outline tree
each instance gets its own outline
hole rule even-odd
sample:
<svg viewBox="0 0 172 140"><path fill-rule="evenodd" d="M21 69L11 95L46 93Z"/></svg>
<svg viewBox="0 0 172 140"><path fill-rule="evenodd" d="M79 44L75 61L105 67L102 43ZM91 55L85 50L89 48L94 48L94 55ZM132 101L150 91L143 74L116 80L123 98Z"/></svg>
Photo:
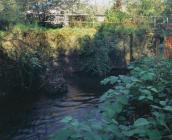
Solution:
<svg viewBox="0 0 172 140"><path fill-rule="evenodd" d="M130 1L128 0L127 3L127 10L129 14L135 16L135 15L140 16L157 16L161 14L163 12L164 8L164 2L161 0L136 0L138 1L134 0L130 0Z"/></svg>
<svg viewBox="0 0 172 140"><path fill-rule="evenodd" d="M121 9L122 7L122 0L116 0L116 2L114 4L114 9Z"/></svg>
<svg viewBox="0 0 172 140"><path fill-rule="evenodd" d="M15 0L3 0L1 1L0 2L0 20L17 21L16 20L18 19L19 11L17 4Z"/></svg>
<svg viewBox="0 0 172 140"><path fill-rule="evenodd" d="M59 7L63 7L63 9L73 10L71 9L75 6L76 8L79 3L80 5L80 0L1 0L0 3L0 20L3 21L5 20L10 22L15 21L22 21L24 20L26 11L30 9L33 9L39 13L40 12L46 13L49 8Z"/></svg>
<svg viewBox="0 0 172 140"><path fill-rule="evenodd" d="M165 2L165 9L163 13L164 15L168 15L168 16L172 14L172 1L170 0L165 0L164 4Z"/></svg>

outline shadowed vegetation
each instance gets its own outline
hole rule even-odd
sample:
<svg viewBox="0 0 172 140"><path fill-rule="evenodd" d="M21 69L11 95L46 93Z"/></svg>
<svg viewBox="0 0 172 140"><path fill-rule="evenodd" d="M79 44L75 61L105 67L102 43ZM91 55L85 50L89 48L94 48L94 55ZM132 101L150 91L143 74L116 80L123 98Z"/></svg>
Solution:
<svg viewBox="0 0 172 140"><path fill-rule="evenodd" d="M69 0L63 1L58 0L52 1L25 1L16 0L8 1L3 0L0 3L0 98L11 96L15 96L32 95L35 97L39 94L50 97L56 98L69 90L76 93L64 97L60 97L55 105L48 106L49 110L58 106L65 108L62 117L66 113L79 110L83 99L87 101L85 105L96 104L93 114L85 120L80 121L67 115L61 122L65 124L65 127L60 129L48 139L61 140L153 140L171 140L172 131L171 118L172 116L172 102L171 95L172 73L171 69L172 65L171 56L172 47L171 34L171 2L168 0L164 1L160 0L148 0L128 1L116 0L112 6L105 13L105 20L101 23L98 22L93 14L96 9L91 10L92 5L86 6L86 2L81 4L78 0L73 1ZM93 97L91 92L88 97L83 94L77 95L78 93L68 80L73 76L81 73L87 76L93 76L98 80L102 77L101 85L110 89L101 96L99 100L93 103L89 102ZM47 21L47 15L53 10L60 12L61 19L65 17L64 12L60 11L56 6L66 7L69 13L75 15L77 18L68 25L63 22L54 23ZM59 112L51 112L48 117L53 117L57 120L56 116ZM30 13L34 17L33 21L29 21L26 13ZM82 9L85 13L76 14L74 9ZM84 88L88 86L78 80L77 82ZM52 25L46 28L45 24ZM88 81L91 85L93 81ZM62 28L54 28L59 26ZM89 89L88 91L93 92Z"/></svg>

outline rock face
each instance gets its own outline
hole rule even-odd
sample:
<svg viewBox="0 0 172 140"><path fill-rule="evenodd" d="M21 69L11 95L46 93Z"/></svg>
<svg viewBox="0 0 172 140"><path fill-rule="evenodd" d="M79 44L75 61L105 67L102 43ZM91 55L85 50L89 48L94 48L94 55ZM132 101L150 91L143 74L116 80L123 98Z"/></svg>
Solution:
<svg viewBox="0 0 172 140"><path fill-rule="evenodd" d="M63 79L63 74L58 71L50 71L52 70L46 72L48 73L44 76L43 77L43 83L45 83L42 89L49 95L56 96L56 95L58 96L59 94L67 92L67 84L64 78Z"/></svg>

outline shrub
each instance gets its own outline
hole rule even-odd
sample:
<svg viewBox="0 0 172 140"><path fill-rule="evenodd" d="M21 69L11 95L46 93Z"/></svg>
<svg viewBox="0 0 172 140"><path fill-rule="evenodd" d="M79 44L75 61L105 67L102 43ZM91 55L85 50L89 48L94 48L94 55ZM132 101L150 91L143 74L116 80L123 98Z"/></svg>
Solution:
<svg viewBox="0 0 172 140"><path fill-rule="evenodd" d="M112 76L107 78L101 82L104 85L109 84L113 87L105 93L100 99L101 103L98 110L102 113L102 117L100 121L96 120L88 120L88 121L79 123L78 121L70 117L67 117L62 121L67 124L67 127L58 132L58 134L53 138L56 139L61 135L61 140L65 140L69 139L74 140L80 139L87 140L111 140L116 139L125 140L130 139L134 140L135 139L164 140L171 139L172 119L172 98L171 94L172 88L171 89L172 79L172 61L168 60L153 58L145 58L130 65L131 73L128 75Z"/></svg>

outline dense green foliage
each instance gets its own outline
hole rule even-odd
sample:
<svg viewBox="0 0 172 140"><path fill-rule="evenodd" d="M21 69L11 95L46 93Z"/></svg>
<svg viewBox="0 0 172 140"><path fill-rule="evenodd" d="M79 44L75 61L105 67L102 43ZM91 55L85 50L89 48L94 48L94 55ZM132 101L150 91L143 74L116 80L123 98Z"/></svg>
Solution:
<svg viewBox="0 0 172 140"><path fill-rule="evenodd" d="M33 90L35 91L39 89L48 82L52 80L50 77L57 77L56 80L62 78L61 74L65 66L69 67L76 61L71 58L67 63L62 56L69 57L80 52L82 47L80 42L83 36L87 35L91 38L97 30L90 28L86 29L82 28L74 28L52 29L47 30L36 25L31 26L27 26L20 24L18 24L8 31L1 31L0 38L0 50L3 52L0 55L0 61L2 61L0 72L2 77L0 79L2 91L0 94L6 94L9 92L5 89L12 91L15 89L19 89L23 91ZM55 68L57 72L52 72ZM81 67L75 66L79 69ZM78 60L79 58L78 54L77 56ZM51 75L54 74L54 76Z"/></svg>
<svg viewBox="0 0 172 140"><path fill-rule="evenodd" d="M21 39L20 37L18 38L19 33L13 34L14 35L9 37L7 32L3 35L7 37L5 38L1 38L1 44L0 48L1 52L2 52L0 56L1 66L0 70L1 76L0 83L1 81L1 88L6 88L6 89L11 91L11 92L7 91L1 91L5 93L3 94L8 94L12 92L16 90L18 92L25 91L32 91L38 89L39 85L41 81L41 76L45 71L48 66L49 68L48 62L50 58L48 46L43 45L39 46L39 48L28 43Z"/></svg>
<svg viewBox="0 0 172 140"><path fill-rule="evenodd" d="M171 139L171 122L172 102L171 95L172 73L171 68L172 64L171 60L167 60L155 58L147 58L139 60L128 67L132 70L130 74L125 76L121 75L116 77L114 76L109 77L101 82L104 85L109 84L113 87L103 95L100 100L101 102L99 107L99 111L101 112L102 116L101 120L89 120L85 122L79 122L75 120L70 117L67 117L62 121L67 124L66 128L59 131L57 135L53 138L55 139L60 137L61 140L71 139L72 140L82 139L85 140L102 140L125 139L123 140L132 139L143 139L158 140L165 139L163 140Z"/></svg>
<svg viewBox="0 0 172 140"><path fill-rule="evenodd" d="M77 68L79 70L86 71L91 73L100 75L104 75L111 71L111 69L116 68L125 68L127 63L129 62L129 57L126 55L129 55L130 33L133 32L137 33L142 30L138 31L134 29L130 28L123 29L115 25L110 25L106 24L101 26L96 29L92 28L74 28L52 29L48 29L42 28L36 25L32 26L26 26L19 24L12 28L9 32L1 32L1 38L2 46L8 53L10 57L16 58L16 55L20 55L22 51L23 54L28 53L33 53L33 51L39 53L39 48L48 55L47 58L41 59L42 62L48 58L53 56L53 61L58 61L58 57L63 53L67 57L71 56L69 59L69 65L74 62L75 63L77 62ZM146 40L140 40L144 34L144 29L142 34L137 34L135 43L139 42L137 40L143 42ZM137 49L140 50L137 45L133 50L137 55ZM77 61L76 61L71 58L73 56L77 57ZM31 48L27 46L34 46ZM24 48L20 47L24 45Z"/></svg>
<svg viewBox="0 0 172 140"><path fill-rule="evenodd" d="M58 91L67 91L61 87L67 88L63 75L80 71L89 73L101 76L105 76L115 69L126 69L130 71L127 75L111 76L103 80L100 84L107 85L111 88L100 98L100 103L98 109L99 118L91 119L81 122L69 116L64 118L62 121L67 126L58 131L56 135L50 138L57 140L152 140L168 140L172 139L172 85L172 60L163 58L157 56L161 48L157 48L162 41L166 34L171 35L171 29L166 30L169 22L171 24L171 0L134 0L128 1L116 0L113 7L106 12L106 16L105 22L100 25L95 24L94 9L92 12L90 7L85 8L85 4L79 5L80 0L56 0L52 1L36 0L1 0L0 5L0 95L6 95L10 93L16 93L28 94L28 93L42 90L50 92L55 95L59 87L62 88ZM50 29L41 26L37 23L45 23L49 10L57 6L63 6L70 11L72 11L80 8L91 15L85 17L86 22L82 24L82 20L80 21L74 20L70 27L65 27L61 29ZM25 13L29 10L33 11L37 13L34 24L30 24Z"/></svg>
<svg viewBox="0 0 172 140"><path fill-rule="evenodd" d="M23 26L17 27L18 25L14 27L15 31L20 32L19 37L24 38L23 36L26 34L33 39L35 43L29 45L35 46L39 46L40 42L49 46L55 50L59 48L72 54L75 50L79 58L79 65L81 70L90 72L96 74L100 75L104 75L110 72L114 68L123 68L132 60L141 57L144 53L149 55L152 50L153 42L151 42L153 37L150 33L149 37L147 33L153 31L152 27L153 20L149 17L153 16L160 15L164 9L164 5L165 3L158 0L154 1L149 1L145 0L143 1L139 1L135 3L134 1L129 2L125 2L126 10L121 10L123 4L121 1L117 1L113 9L107 11L106 16L106 22L102 25L98 27L94 30L86 28L82 30L81 28L76 30L74 29L68 28L60 30L48 30L41 28L37 26L36 30L32 31L31 25L22 27ZM43 1L30 1L28 8L35 5L36 10L43 12L52 7L47 3ZM24 2L13 0L13 2L20 11L28 10L26 5ZM76 1L68 1L64 4L70 6L68 5L76 4ZM60 5L64 2L58 1L53 1L53 5ZM8 5L4 0L1 7ZM9 8L14 14L14 7ZM33 36L38 35L35 40L35 37L31 37L31 33ZM2 15L4 12L5 8L2 8ZM41 39L41 35L43 35L44 39ZM30 40L27 36L25 40ZM40 41L46 39L44 42ZM143 16L148 16L148 20L146 17ZM54 51L57 53L59 51Z"/></svg>
<svg viewBox="0 0 172 140"><path fill-rule="evenodd" d="M61 23L55 24L51 24L45 22L54 19L54 15L52 15L50 14L52 9L61 9L60 11L72 12L75 11L84 11L84 13L88 13L91 15L92 15L94 11L92 9L90 4L85 0L81 2L80 0L1 0L0 3L0 29L8 30L10 27L18 23L28 24L32 24L37 23L42 26L53 27L61 27L62 24Z"/></svg>

